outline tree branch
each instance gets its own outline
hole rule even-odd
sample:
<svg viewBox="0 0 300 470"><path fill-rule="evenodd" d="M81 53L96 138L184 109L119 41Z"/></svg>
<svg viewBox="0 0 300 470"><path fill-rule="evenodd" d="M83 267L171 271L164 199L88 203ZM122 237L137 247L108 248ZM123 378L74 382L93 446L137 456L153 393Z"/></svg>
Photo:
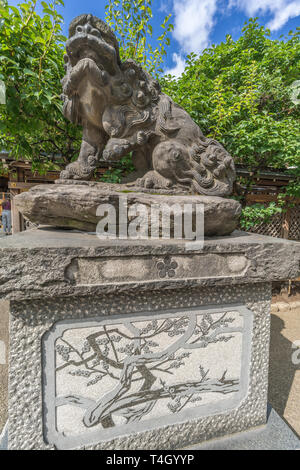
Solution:
<svg viewBox="0 0 300 470"><path fill-rule="evenodd" d="M239 380L234 378L225 380L224 376L220 379L210 379L203 382L201 380L193 382L182 383L171 386L172 396L182 396L191 398L194 394L205 393L219 393L223 395L239 391ZM171 397L171 393L163 387L151 390L142 390L130 394L118 400L112 401L101 418L99 417L96 424L107 416L127 408L134 407L150 402L166 398ZM95 406L95 401L74 395L75 396L58 397L56 400L56 406L60 406L69 403L77 405L83 408L89 409L91 406Z"/></svg>
<svg viewBox="0 0 300 470"><path fill-rule="evenodd" d="M123 397L123 395L127 393L131 386L132 375L134 370L137 366L145 365L149 363L166 359L169 355L174 353L185 344L190 338L193 335L197 321L196 314L190 317L189 324L184 334L177 340L164 350L160 352L129 356L125 358L122 373L120 379L120 381L115 388L106 394L98 401L96 407L89 408L84 417L84 424L88 427L96 425L101 420L111 413L110 408ZM137 341L141 341L139 337Z"/></svg>

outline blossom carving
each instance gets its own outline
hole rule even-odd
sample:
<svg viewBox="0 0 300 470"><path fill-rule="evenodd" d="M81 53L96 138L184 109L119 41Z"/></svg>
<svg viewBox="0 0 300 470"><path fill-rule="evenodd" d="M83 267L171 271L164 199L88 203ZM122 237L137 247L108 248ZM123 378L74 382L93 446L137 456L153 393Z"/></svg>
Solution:
<svg viewBox="0 0 300 470"><path fill-rule="evenodd" d="M164 257L163 261L159 261L157 264L157 268L159 273L159 277L162 278L168 277L171 278L175 277L175 271L178 267L178 263L171 258L170 256L165 256L167 257Z"/></svg>

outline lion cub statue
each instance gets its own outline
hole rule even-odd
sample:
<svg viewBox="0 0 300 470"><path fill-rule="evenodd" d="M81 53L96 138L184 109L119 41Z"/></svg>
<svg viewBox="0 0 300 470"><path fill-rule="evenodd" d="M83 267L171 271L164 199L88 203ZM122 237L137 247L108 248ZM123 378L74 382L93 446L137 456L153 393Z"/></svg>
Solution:
<svg viewBox="0 0 300 470"><path fill-rule="evenodd" d="M91 15L84 14L72 20L69 30L69 38L66 44L65 66L66 74L62 81L63 88L64 116L83 127L83 139L78 159L67 166L61 174L61 179L89 180L101 161L115 162L131 151L136 169L141 176L134 184L140 188L187 192L205 195L222 196L230 195L235 177L234 161L220 143L204 136L200 129L185 110L172 101L170 97L161 92L160 84L131 59L121 63L117 40L111 28L101 20Z"/></svg>

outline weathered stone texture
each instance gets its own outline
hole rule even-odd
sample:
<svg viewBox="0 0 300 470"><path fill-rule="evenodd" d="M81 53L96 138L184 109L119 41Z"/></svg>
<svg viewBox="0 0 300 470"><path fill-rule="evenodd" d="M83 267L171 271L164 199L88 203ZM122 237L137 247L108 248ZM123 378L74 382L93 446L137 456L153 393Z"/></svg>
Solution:
<svg viewBox="0 0 300 470"><path fill-rule="evenodd" d="M246 306L253 314L248 392L246 397L235 407L192 419L181 419L168 425L164 423L139 432L133 432L107 440L99 438L99 444L84 444L90 449L173 449L264 424L266 420L271 280L297 277L299 272L300 243L237 232L228 237L206 239L202 248L188 251L184 241L102 241L94 235L56 230L38 229L1 240L0 297L10 300L11 322L9 416L10 428L9 445L11 449L47 449L52 447L44 441L43 422L43 399L42 389L45 378L42 374L42 367L48 367L47 358L41 361L41 346L44 335L59 321L89 319L105 316L128 318L133 314L148 312L151 319L170 309L217 306L231 310L237 304Z"/></svg>
<svg viewBox="0 0 300 470"><path fill-rule="evenodd" d="M62 81L64 106L63 111L65 118L83 126L83 138L78 160L70 163L61 174L61 179L89 180L102 160L115 162L131 152L135 168L141 172L141 177L135 183L140 187L170 190L175 187L182 191L213 196L227 196L231 194L235 177L235 170L233 159L220 143L214 139L205 137L200 129L187 112L161 91L160 83L132 59L121 62L118 43L115 34L106 23L94 16L83 14L73 20L70 25L69 38L66 44L65 67L66 74Z"/></svg>
<svg viewBox="0 0 300 470"><path fill-rule="evenodd" d="M54 323L62 319L92 318L101 315L129 315L133 313L145 311L154 313L164 309L214 305L225 306L234 303L244 304L254 313L254 324L248 394L246 398L237 409L224 413L200 418L135 434L131 434L95 445L86 446L87 449L173 449L223 435L238 432L248 428L263 425L266 421L268 362L269 334L269 310L271 287L270 283L261 283L250 286L234 286L210 288L188 288L175 291L160 291L159 297L155 292L140 292L138 296L134 293L104 295L97 298L90 297L87 305L86 298L69 299L68 304L63 300L51 300L16 302L11 302L11 348L9 406L10 411L9 444L10 449L51 449L43 440L42 403L41 339Z"/></svg>
<svg viewBox="0 0 300 470"><path fill-rule="evenodd" d="M68 120L83 126L83 138L78 158L61 171L60 182L83 181L84 186L71 186L39 187L14 198L19 209L32 222L54 226L75 228L94 232L97 221L95 208L106 200L114 205L118 203L117 184L111 191L109 198L102 185L85 185L93 177L96 169L102 161L115 162L131 153L135 171L131 176L135 175L136 180L123 186L127 191L151 191L162 194L190 195L190 202L197 200L192 195L204 195L203 202L206 212L205 235L225 235L231 233L237 226L241 208L237 201L217 199L211 200L205 197L224 197L232 195L236 172L232 157L219 142L212 138L206 138L187 112L161 91L160 83L133 60L121 61L117 39L114 33L107 24L92 15L83 14L74 19L70 26L65 57L65 76L62 81L63 114ZM147 198L138 193L127 197L132 201L143 202L149 208L150 202L161 202L162 198L151 196Z"/></svg>

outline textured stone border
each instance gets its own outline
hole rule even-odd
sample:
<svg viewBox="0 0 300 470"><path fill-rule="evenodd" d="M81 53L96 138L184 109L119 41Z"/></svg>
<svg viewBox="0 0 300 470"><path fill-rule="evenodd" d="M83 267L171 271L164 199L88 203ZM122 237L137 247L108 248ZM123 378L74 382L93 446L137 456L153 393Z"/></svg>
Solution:
<svg viewBox="0 0 300 470"><path fill-rule="evenodd" d="M218 439L214 439L201 445L195 445L190 447L186 447L182 450L198 451L199 450L300 450L300 440L284 420L279 416L275 410L270 407L267 424L252 430L236 434L231 436ZM8 423L7 423L3 432L0 437L0 450L7 450L8 427Z"/></svg>

